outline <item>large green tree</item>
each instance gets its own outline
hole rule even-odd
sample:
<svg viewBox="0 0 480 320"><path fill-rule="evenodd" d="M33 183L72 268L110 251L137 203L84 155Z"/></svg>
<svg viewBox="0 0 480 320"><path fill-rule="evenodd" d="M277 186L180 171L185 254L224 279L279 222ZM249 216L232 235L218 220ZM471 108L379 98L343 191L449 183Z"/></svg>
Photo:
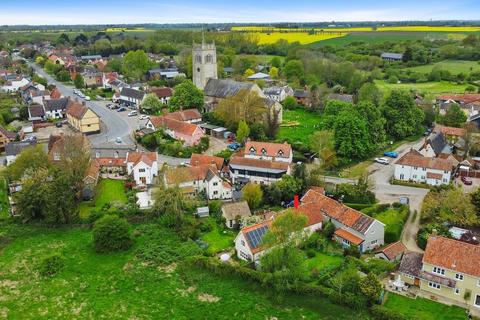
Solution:
<svg viewBox="0 0 480 320"><path fill-rule="evenodd" d="M189 109L196 108L200 110L204 107L204 97L203 92L194 85L192 81L188 80L174 87L174 92L169 102L169 104L172 110Z"/></svg>
<svg viewBox="0 0 480 320"><path fill-rule="evenodd" d="M386 132L396 139L401 139L415 134L421 131L424 115L423 111L418 107L416 105L411 95L407 92L399 90L393 90L387 98L384 105L384 114L386 121Z"/></svg>
<svg viewBox="0 0 480 320"><path fill-rule="evenodd" d="M239 141L242 143L244 143L249 136L250 134L250 129L248 125L245 121L246 120L241 120L238 125L237 133L236 135L237 141Z"/></svg>
<svg viewBox="0 0 480 320"><path fill-rule="evenodd" d="M147 72L153 65L152 61L150 61L147 54L142 50L138 50L134 51L129 51L123 59L122 70L123 74L130 78L141 80L145 76Z"/></svg>
<svg viewBox="0 0 480 320"><path fill-rule="evenodd" d="M366 122L368 127L368 131L370 139L370 143L375 146L380 145L385 142L386 138L385 125L386 121L380 109L372 102L365 101L358 104L356 108L359 114L364 118Z"/></svg>
<svg viewBox="0 0 480 320"><path fill-rule="evenodd" d="M343 111L336 118L334 126L334 137L336 149L338 154L345 159L362 159L369 155L376 147L371 142L367 123L364 118L360 116L357 112Z"/></svg>
<svg viewBox="0 0 480 320"><path fill-rule="evenodd" d="M12 164L7 167L7 174L12 181L20 180L24 175L33 172L37 171L41 169L46 169L50 166L47 155L44 150L43 146L37 145L24 149Z"/></svg>
<svg viewBox="0 0 480 320"><path fill-rule="evenodd" d="M453 104L448 107L442 122L447 126L456 127L460 127L464 126L466 121L467 121L467 115L466 115L458 104Z"/></svg>
<svg viewBox="0 0 480 320"><path fill-rule="evenodd" d="M85 84L83 76L81 74L77 74L74 80L74 84L77 89L81 89L85 88Z"/></svg>
<svg viewBox="0 0 480 320"><path fill-rule="evenodd" d="M243 119L247 124L251 124L255 122L263 122L267 110L264 99L262 98L255 92L247 90L240 90L236 95L223 100L219 104L214 113L218 118L222 120L230 127L235 127Z"/></svg>
<svg viewBox="0 0 480 320"><path fill-rule="evenodd" d="M375 106L379 106L381 102L382 98L382 93L374 83L369 82L364 84L363 84L360 89L358 94L358 98L359 102L370 102L374 104Z"/></svg>
<svg viewBox="0 0 480 320"><path fill-rule="evenodd" d="M337 155L335 149L334 132L327 130L320 130L322 131L317 131L311 136L310 143L310 149L316 152L321 162L321 167L328 170L334 168L338 163Z"/></svg>
<svg viewBox="0 0 480 320"><path fill-rule="evenodd" d="M163 104L157 96L156 94L152 93L148 94L147 94L141 105L141 109L142 109L146 111L150 114L154 114L160 111L163 105Z"/></svg>
<svg viewBox="0 0 480 320"><path fill-rule="evenodd" d="M261 203L263 198L263 192L259 184L249 183L242 189L242 196L243 200L247 201L248 204L251 209L257 209Z"/></svg>

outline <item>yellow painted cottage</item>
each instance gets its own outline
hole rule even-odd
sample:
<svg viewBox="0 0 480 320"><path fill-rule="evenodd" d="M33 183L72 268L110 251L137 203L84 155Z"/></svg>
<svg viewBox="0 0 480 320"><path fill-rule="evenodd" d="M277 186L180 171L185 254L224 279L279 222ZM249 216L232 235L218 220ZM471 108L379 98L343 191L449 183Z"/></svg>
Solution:
<svg viewBox="0 0 480 320"><path fill-rule="evenodd" d="M73 102L67 109L67 119L70 125L74 128L82 133L87 134L97 133L100 132L100 118L94 111L89 108L84 104L79 102Z"/></svg>

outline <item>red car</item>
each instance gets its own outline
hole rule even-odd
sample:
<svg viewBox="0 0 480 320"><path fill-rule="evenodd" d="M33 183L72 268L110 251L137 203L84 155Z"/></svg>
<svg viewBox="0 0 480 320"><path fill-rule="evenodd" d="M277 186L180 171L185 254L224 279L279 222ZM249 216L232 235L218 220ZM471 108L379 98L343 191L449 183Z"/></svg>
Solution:
<svg viewBox="0 0 480 320"><path fill-rule="evenodd" d="M465 185L472 185L473 182L469 178L463 176L462 175L461 180Z"/></svg>

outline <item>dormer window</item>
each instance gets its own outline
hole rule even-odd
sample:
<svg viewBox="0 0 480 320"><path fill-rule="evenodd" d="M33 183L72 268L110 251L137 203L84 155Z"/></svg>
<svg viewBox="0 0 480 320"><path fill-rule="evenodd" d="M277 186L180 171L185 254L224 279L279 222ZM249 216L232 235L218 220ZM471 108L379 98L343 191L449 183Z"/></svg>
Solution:
<svg viewBox="0 0 480 320"><path fill-rule="evenodd" d="M255 148L253 147L252 146L249 150L250 155L254 155L256 152Z"/></svg>
<svg viewBox="0 0 480 320"><path fill-rule="evenodd" d="M97 158L100 158L100 152L97 151L95 154L96 159Z"/></svg>
<svg viewBox="0 0 480 320"><path fill-rule="evenodd" d="M115 151L114 156L114 158L118 158L119 156L119 155L118 151Z"/></svg>
<svg viewBox="0 0 480 320"><path fill-rule="evenodd" d="M60 154L57 152L56 151L53 155L54 162L55 161L60 161Z"/></svg>
<svg viewBox="0 0 480 320"><path fill-rule="evenodd" d="M267 151L263 148L262 148L261 152L263 156L266 156L267 155Z"/></svg>
<svg viewBox="0 0 480 320"><path fill-rule="evenodd" d="M283 151L281 150L279 150L278 153L278 157L283 157L284 155Z"/></svg>

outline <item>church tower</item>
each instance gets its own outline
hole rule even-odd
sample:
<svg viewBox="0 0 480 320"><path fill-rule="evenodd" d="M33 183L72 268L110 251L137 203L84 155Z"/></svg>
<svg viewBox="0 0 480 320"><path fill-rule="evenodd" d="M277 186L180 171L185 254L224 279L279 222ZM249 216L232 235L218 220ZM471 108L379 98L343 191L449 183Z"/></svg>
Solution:
<svg viewBox="0 0 480 320"><path fill-rule="evenodd" d="M204 40L203 40L201 45L193 44L192 56L193 64L192 62L193 70L193 82L198 88L203 90L205 87L207 82L210 78L214 79L218 79L217 70L217 65L216 48L214 43L210 44L206 44Z"/></svg>

